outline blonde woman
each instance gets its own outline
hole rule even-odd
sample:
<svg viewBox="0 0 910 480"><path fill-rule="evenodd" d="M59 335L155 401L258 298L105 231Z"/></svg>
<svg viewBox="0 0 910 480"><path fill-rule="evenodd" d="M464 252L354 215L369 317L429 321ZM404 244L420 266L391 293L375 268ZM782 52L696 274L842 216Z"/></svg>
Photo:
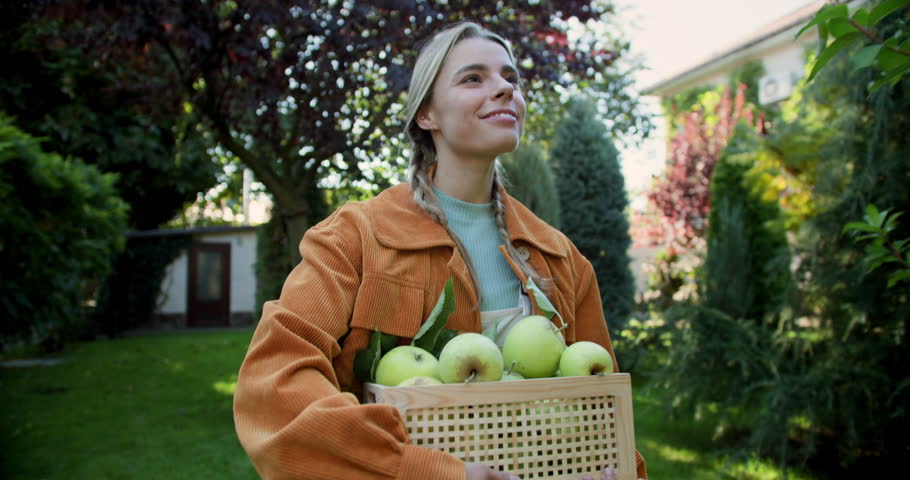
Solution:
<svg viewBox="0 0 910 480"><path fill-rule="evenodd" d="M352 373L355 354L366 347L373 328L407 339L415 336L449 278L454 276L456 307L446 328L477 332L499 320L499 343L515 321L535 311L522 286L532 277L569 324L564 334L568 343L589 339L613 351L592 266L565 236L542 221L506 193L496 168L496 156L514 150L520 141L526 110L513 57L508 42L472 23L460 23L441 31L422 49L417 60L408 95L406 132L412 143L409 183L392 187L369 201L347 204L307 232L299 245L303 259L287 279L279 299L265 304L263 314L241 368L234 400L235 424L241 442L262 478L451 479L510 479L515 477L480 464L464 463L448 454L410 444L400 415L393 406L359 404L359 386ZM646 476L643 459L638 458L639 477ZM612 471L604 471L603 479L612 478Z"/></svg>

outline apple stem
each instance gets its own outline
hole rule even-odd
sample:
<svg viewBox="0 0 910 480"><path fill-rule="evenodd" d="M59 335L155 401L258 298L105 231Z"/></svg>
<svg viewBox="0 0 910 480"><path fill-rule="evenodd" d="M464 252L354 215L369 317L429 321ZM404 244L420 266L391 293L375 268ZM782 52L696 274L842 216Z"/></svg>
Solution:
<svg viewBox="0 0 910 480"><path fill-rule="evenodd" d="M568 326L568 324L563 322L563 325L557 329L557 333L558 332L562 333Z"/></svg>
<svg viewBox="0 0 910 480"><path fill-rule="evenodd" d="M517 362L518 361L513 361L509 368L506 372L507 375L511 373L514 367Z"/></svg>
<svg viewBox="0 0 910 480"><path fill-rule="evenodd" d="M469 383L474 379L476 375L476 371L472 371L469 377L465 380L465 384Z"/></svg>

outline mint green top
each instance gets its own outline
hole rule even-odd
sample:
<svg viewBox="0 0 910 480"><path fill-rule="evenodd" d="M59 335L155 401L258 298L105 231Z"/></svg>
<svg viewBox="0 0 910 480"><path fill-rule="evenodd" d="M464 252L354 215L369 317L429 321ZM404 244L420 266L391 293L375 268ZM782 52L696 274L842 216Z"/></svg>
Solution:
<svg viewBox="0 0 910 480"><path fill-rule="evenodd" d="M434 188L434 192L445 215L451 229L461 240L476 269L481 297L480 311L492 311L518 307L519 301L520 281L498 248L502 243L495 220L492 203L478 204L465 202L445 194Z"/></svg>

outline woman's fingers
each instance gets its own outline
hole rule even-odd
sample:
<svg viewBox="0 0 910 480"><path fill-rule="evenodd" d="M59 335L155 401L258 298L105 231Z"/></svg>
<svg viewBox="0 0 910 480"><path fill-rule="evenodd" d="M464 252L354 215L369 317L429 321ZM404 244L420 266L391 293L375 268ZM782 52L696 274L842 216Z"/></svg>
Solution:
<svg viewBox="0 0 910 480"><path fill-rule="evenodd" d="M469 462L465 464L466 470L466 476L467 480L520 480L518 476L512 475L507 472L502 472L498 471L479 463L473 462Z"/></svg>
<svg viewBox="0 0 910 480"><path fill-rule="evenodd" d="M616 480L616 474L614 470L610 467L606 467L602 473L601 480ZM583 480L587 480L590 476L586 476ZM640 478L637 480L645 480Z"/></svg>

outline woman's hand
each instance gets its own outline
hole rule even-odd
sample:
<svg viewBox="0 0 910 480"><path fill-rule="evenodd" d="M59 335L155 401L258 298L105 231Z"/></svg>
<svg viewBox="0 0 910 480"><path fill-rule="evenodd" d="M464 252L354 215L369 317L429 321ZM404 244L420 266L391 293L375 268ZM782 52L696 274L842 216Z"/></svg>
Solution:
<svg viewBox="0 0 910 480"><path fill-rule="evenodd" d="M607 467L602 471L600 480L616 480L616 475L614 469ZM594 480L591 475L585 475L581 480ZM638 480L644 480L643 478Z"/></svg>
<svg viewBox="0 0 910 480"><path fill-rule="evenodd" d="M472 462L465 463L466 475L466 480L520 480L518 476L512 475L506 472L500 472L480 463Z"/></svg>

